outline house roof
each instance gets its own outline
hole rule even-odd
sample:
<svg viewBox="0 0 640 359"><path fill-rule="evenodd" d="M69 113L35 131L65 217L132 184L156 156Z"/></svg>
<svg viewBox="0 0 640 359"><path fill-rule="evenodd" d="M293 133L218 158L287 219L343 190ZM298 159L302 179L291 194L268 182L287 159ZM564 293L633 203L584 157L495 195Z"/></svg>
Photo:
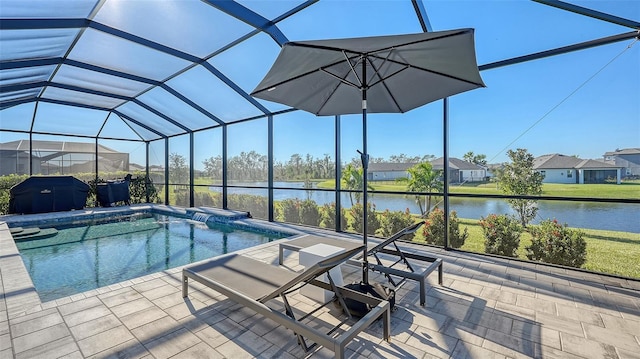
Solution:
<svg viewBox="0 0 640 359"><path fill-rule="evenodd" d="M578 169L600 169L605 168L614 169L621 168L621 166L616 166L611 164L596 160L590 159L586 159L579 163L575 168Z"/></svg>
<svg viewBox="0 0 640 359"><path fill-rule="evenodd" d="M568 156L555 153L557 154L549 154L540 156L534 159L533 165L533 169L564 169L573 168L582 161L582 160L574 156Z"/></svg>
<svg viewBox="0 0 640 359"><path fill-rule="evenodd" d="M35 150L50 152L79 153L96 153L96 147L95 143L81 142L57 141L32 140L30 145L28 140L18 140L2 143L0 143L0 150L11 151L29 151L31 146ZM98 144L98 151L101 155L110 153L117 154L122 153L105 146Z"/></svg>
<svg viewBox="0 0 640 359"><path fill-rule="evenodd" d="M403 172L416 165L418 163L410 162L405 163L385 162L380 163L371 163L368 168L368 172ZM476 164L456 158L450 157L449 160L449 168L456 170L483 170L484 168ZM443 157L430 161L430 162L434 170L443 170Z"/></svg>
<svg viewBox="0 0 640 359"><path fill-rule="evenodd" d="M368 172L403 172L416 165L417 163L410 162L406 163L386 162L380 163L370 163L368 168Z"/></svg>
<svg viewBox="0 0 640 359"><path fill-rule="evenodd" d="M484 168L476 164L459 159L458 158L450 157L449 160L449 169L466 170L483 170ZM444 159L441 157L431 161L431 163L434 169L443 169Z"/></svg>
<svg viewBox="0 0 640 359"><path fill-rule="evenodd" d="M604 168L609 169L620 168L619 166L615 166L601 161L589 159L581 159L574 156L568 156L555 153L557 154L549 154L538 157L534 159L533 169L536 170L559 169L595 169Z"/></svg>
<svg viewBox="0 0 640 359"><path fill-rule="evenodd" d="M640 148L628 148L624 149L618 149L614 151L607 152L602 156L612 156L625 155L629 155L640 154Z"/></svg>

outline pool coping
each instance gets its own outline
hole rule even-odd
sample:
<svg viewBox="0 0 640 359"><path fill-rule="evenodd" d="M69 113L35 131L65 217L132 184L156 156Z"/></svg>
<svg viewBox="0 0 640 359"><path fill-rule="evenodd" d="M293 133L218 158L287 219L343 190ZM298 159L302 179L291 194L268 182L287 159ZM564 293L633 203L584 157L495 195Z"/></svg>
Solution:
<svg viewBox="0 0 640 359"><path fill-rule="evenodd" d="M153 204L139 204L135 205L106 208L96 208L63 212L21 215L6 215L0 216L0 284L3 290L4 309L9 317L24 315L34 310L39 310L48 303L54 304L77 296L91 295L110 290L115 286L120 287L130 286L135 283L131 280L127 280L114 284L54 300L47 302L42 302L21 257L20 253L10 232L10 228L22 226L32 226L37 225L43 221L65 223L81 222L91 219L99 219L114 215L126 215L146 212L168 214L190 219L192 213L197 212L211 214L213 222L226 224L238 229L249 230L288 236L284 240L292 236L304 234L305 232L291 225L267 222L250 218L246 212L203 207L187 208ZM139 280L148 280L164 273L173 273L182 269L181 266L135 278ZM273 245L274 241L234 252L241 253L249 250L254 251L266 245Z"/></svg>

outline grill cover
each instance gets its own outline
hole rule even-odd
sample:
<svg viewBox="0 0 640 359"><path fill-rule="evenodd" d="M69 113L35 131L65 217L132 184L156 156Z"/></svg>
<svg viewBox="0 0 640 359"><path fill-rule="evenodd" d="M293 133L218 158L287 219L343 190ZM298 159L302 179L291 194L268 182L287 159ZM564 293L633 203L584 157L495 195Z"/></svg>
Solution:
<svg viewBox="0 0 640 359"><path fill-rule="evenodd" d="M46 213L50 212L76 210L83 209L85 205L89 190L89 185L72 176L48 176L44 177L31 177L12 187L10 190L9 213L20 214Z"/></svg>

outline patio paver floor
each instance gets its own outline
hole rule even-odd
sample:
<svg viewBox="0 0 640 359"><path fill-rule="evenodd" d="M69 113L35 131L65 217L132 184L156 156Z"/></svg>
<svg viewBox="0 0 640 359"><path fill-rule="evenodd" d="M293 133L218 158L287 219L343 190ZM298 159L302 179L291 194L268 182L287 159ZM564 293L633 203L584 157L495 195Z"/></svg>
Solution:
<svg viewBox="0 0 640 359"><path fill-rule="evenodd" d="M640 282L571 270L484 256L406 245L407 250L424 250L444 259L444 286L437 285L437 273L431 274L426 306L419 307L418 285L411 281L397 292L398 309L392 314L392 342L382 341L382 327L377 323L350 343L348 357L390 358L640 358ZM189 297L184 300L181 295L181 268L176 268L46 303L40 303L6 225L0 222L0 358L90 358L94 357L165 358L298 358L307 356L297 344L292 332L234 303L222 295L191 281ZM245 255L277 265L278 248L277 241L241 251ZM359 267L343 266L345 282L357 281L361 276ZM297 253L287 252L285 266L298 270ZM300 295L294 295L295 306L310 306L314 303ZM313 358L331 358L334 352L323 349L309 355ZM373 276L374 280L384 282L383 278Z"/></svg>

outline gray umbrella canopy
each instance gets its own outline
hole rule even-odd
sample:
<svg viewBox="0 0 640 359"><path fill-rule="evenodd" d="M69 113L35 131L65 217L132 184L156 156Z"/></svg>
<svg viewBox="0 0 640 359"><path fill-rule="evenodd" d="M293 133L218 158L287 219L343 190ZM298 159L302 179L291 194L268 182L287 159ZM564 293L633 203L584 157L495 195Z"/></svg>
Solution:
<svg viewBox="0 0 640 359"><path fill-rule="evenodd" d="M473 28L447 31L402 35L344 39L290 42L285 44L270 71L252 93L255 97L284 104L319 115L355 114L362 111L362 90L366 90L368 113L402 113L448 96L484 86L477 67L474 45Z"/></svg>
<svg viewBox="0 0 640 359"><path fill-rule="evenodd" d="M447 31L389 36L292 42L285 43L273 66L251 95L262 99L280 103L318 115L334 115L363 113L363 149L360 153L363 167L363 239L364 243L363 282L368 284L367 239L367 169L368 165L366 113L402 113L439 99L484 86L478 70L475 54L473 29L460 29Z"/></svg>

